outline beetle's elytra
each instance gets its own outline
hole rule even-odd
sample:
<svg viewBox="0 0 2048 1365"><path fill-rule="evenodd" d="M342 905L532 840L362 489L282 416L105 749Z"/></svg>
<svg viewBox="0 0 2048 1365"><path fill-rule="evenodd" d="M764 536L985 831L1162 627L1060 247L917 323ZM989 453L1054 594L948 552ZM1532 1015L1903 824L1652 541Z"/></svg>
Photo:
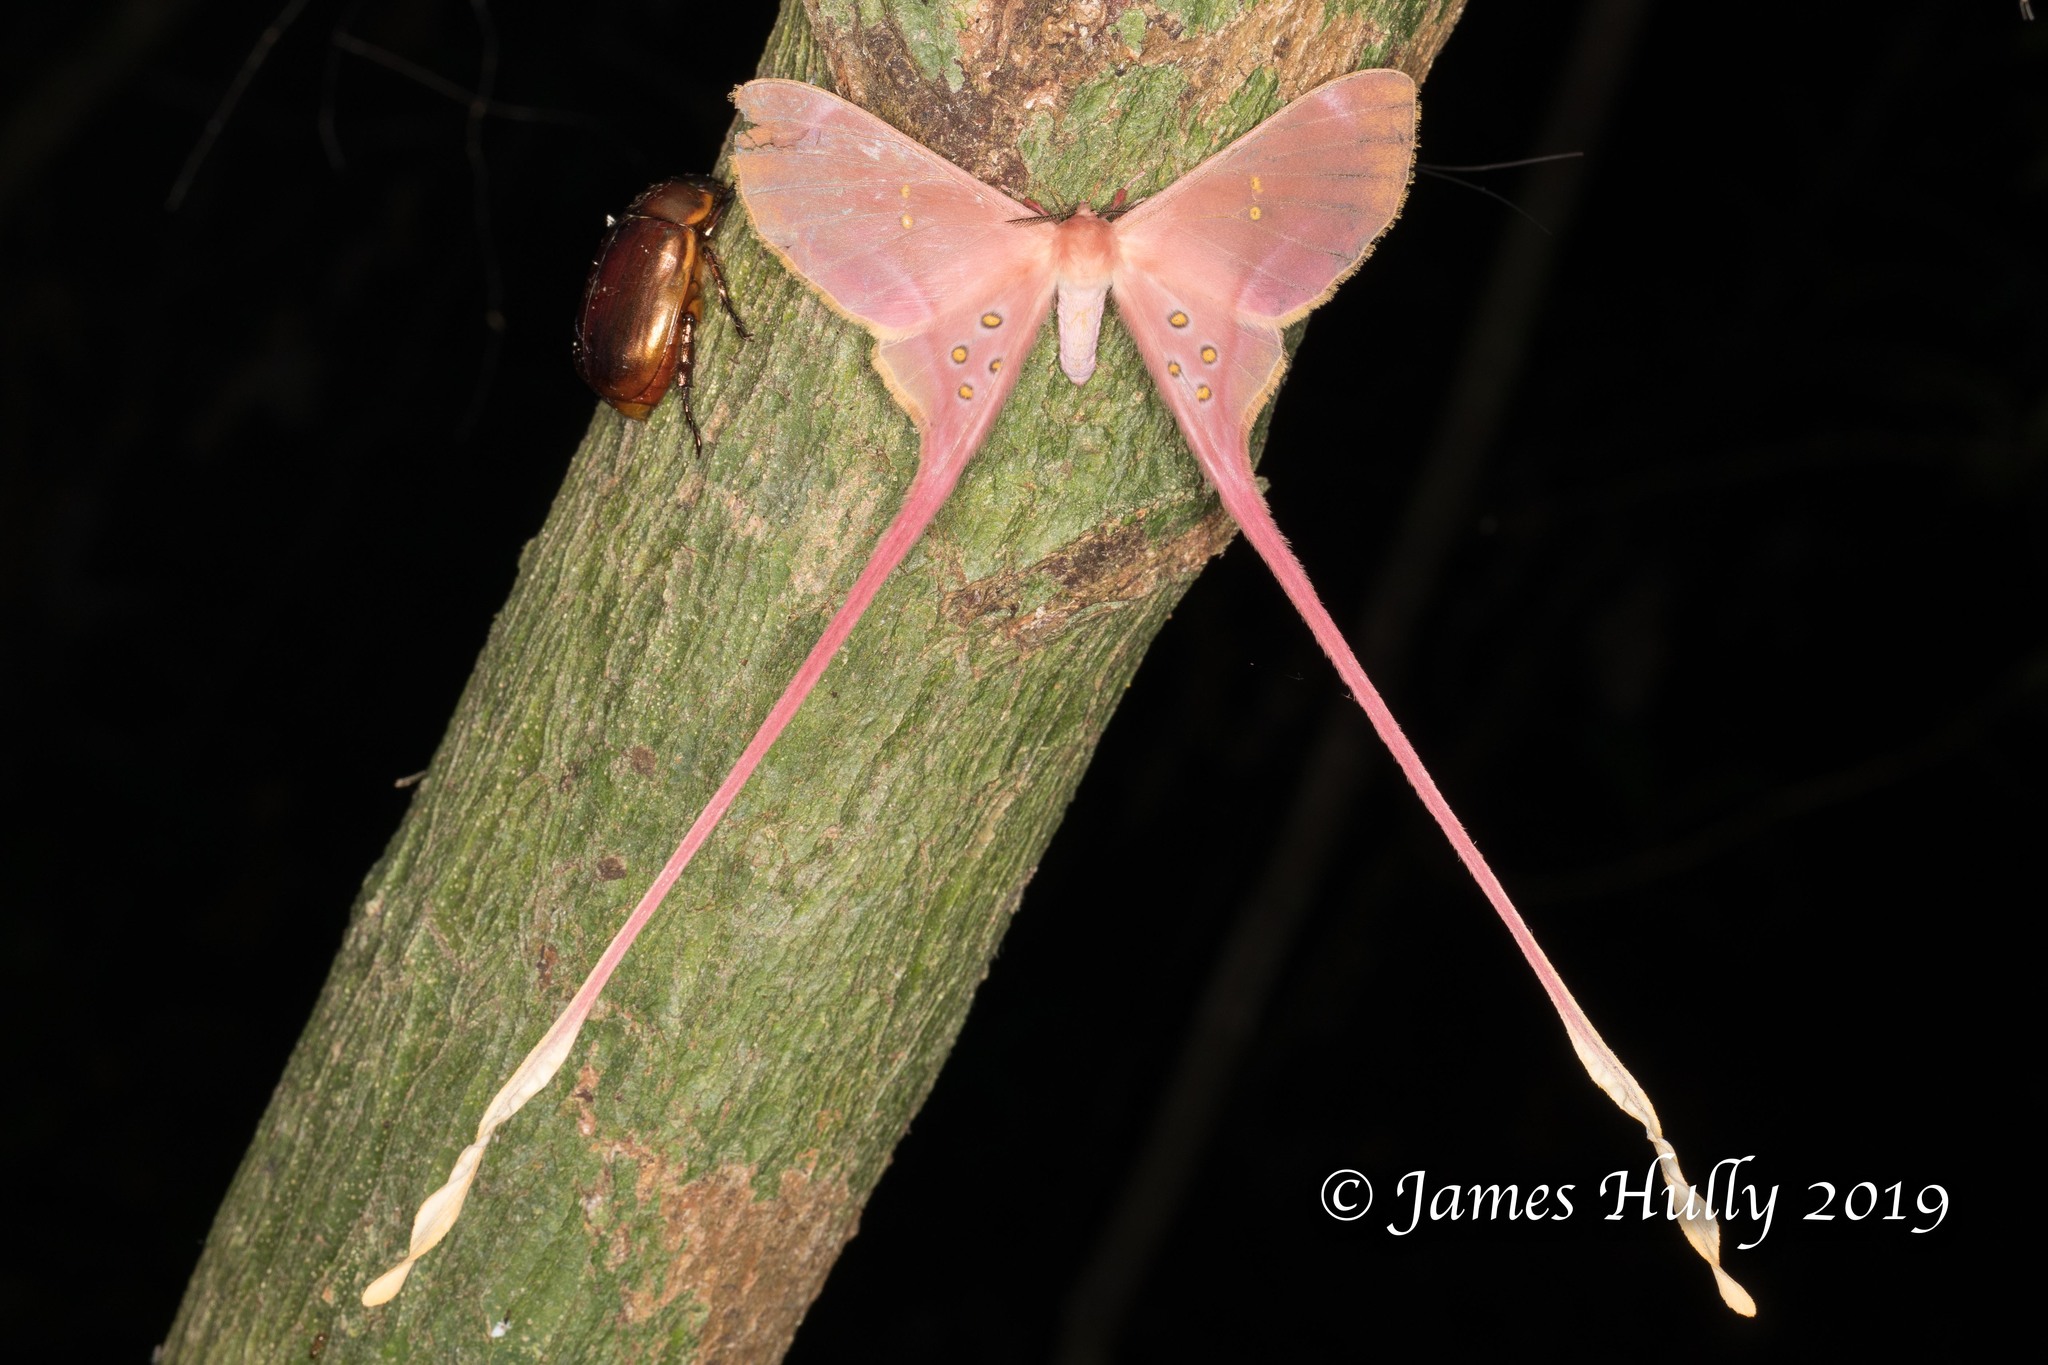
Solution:
<svg viewBox="0 0 2048 1365"><path fill-rule="evenodd" d="M704 310L704 277L709 270L720 299L742 337L748 335L729 299L722 270L711 239L732 198L730 186L707 176L680 176L663 181L642 192L610 226L592 264L576 326L574 352L577 374L600 396L628 418L645 421L670 387L680 390L685 419L701 452L702 441L689 403L696 341Z"/></svg>

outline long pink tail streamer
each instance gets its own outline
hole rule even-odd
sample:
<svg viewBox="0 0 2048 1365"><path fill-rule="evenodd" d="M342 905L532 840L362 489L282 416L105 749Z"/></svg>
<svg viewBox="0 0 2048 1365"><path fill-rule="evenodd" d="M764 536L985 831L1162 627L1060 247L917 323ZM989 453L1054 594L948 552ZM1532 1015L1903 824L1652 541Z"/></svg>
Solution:
<svg viewBox="0 0 2048 1365"><path fill-rule="evenodd" d="M423 1202L415 1218L406 1256L363 1290L362 1303L375 1307L397 1296L415 1263L442 1240L456 1221L493 1133L552 1081L619 963L816 685L885 581L920 537L956 482L966 459L957 450L922 458L905 500L842 604L762 724L565 1008L489 1104L471 1143L460 1152L447 1181ZM1275 524L1243 453L1217 452L1197 440L1196 454L1223 503L1303 618L1445 836L1510 933L1563 1021L1575 1052L1592 1078L1618 1106L1642 1123L1660 1158L1685 1235L1712 1268L1724 1301L1741 1314L1754 1315L1754 1301L1719 1265L1719 1226L1691 1193L1649 1098L1587 1018L1440 791L1314 590L1305 571Z"/></svg>
<svg viewBox="0 0 2048 1365"><path fill-rule="evenodd" d="M406 1257L364 1290L365 1305L385 1303L456 1220L491 1136L556 1075L615 969L825 671L874 596L930 522L1015 384L1053 300L1058 297L1061 367L1077 385L1091 376L1104 300L1113 293L1118 311L1211 484L1290 598L1536 974L1589 1075L1650 1137L1671 1192L1671 1210L1732 1308L1753 1315L1755 1303L1719 1266L1719 1224L1685 1181L1648 1097L1587 1019L1409 743L1278 531L1253 479L1244 437L1285 364L1281 329L1319 304L1360 263L1399 208L1414 150L1415 86L1405 74L1359 71L1317 87L1127 215L1112 221L1086 208L1049 222L859 108L812 86L777 80L750 82L735 97L750 126L736 139L733 162L741 196L760 239L798 275L878 338L874 365L922 435L919 467L903 504L819 641L566 1008L493 1099L446 1183L420 1206Z"/></svg>
<svg viewBox="0 0 2048 1365"><path fill-rule="evenodd" d="M1427 770L1316 593L1303 568L1274 521L1243 451L1211 450L1205 440L1193 440L1194 452L1224 505L1298 611L1451 846L1504 924L1562 1020L1576 1055L1594 1082L1625 1112L1641 1122L1659 1158L1681 1229L1698 1254L1709 1263L1724 1303L1745 1317L1756 1314L1754 1299L1720 1266L1718 1221L1687 1183L1649 1097L1586 1016Z"/></svg>
<svg viewBox="0 0 2048 1365"><path fill-rule="evenodd" d="M549 1083L566 1059L589 1014L627 952L829 666L881 586L920 537L957 480L966 458L956 450L923 454L906 498L844 601L758 730L565 1008L489 1104L471 1143L461 1151L447 1181L423 1202L415 1218L406 1257L367 1285L361 1300L368 1307L388 1302L401 1290L414 1264L443 1239L459 1216L485 1149L496 1130Z"/></svg>

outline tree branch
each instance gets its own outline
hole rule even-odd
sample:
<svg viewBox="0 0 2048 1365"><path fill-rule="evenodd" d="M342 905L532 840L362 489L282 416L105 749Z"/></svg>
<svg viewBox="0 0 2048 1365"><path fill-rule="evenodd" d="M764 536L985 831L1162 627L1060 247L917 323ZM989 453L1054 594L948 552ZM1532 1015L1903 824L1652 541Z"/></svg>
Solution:
<svg viewBox="0 0 2048 1365"><path fill-rule="evenodd" d="M1142 652L1189 581L1230 534L1123 332L1104 328L1101 373L1078 391L1055 372L1049 331L988 446L622 968L557 1081L497 1135L458 1227L388 1307L360 1308L361 1286L402 1251L414 1204L441 1181L491 1093L552 1019L806 651L892 513L914 465L915 435L866 362L869 342L775 263L734 214L720 238L728 272L756 339L744 345L711 309L697 375L702 461L671 401L643 428L600 408L403 825L366 882L328 983L218 1217L167 1345L165 1360L340 1358L462 1360L511 1346L532 1359L776 1359L784 1350L947 1053L1041 852ZM1421 78L1461 5L1369 2L1326 19L1323 0L1216 5L1206 23L1147 6L813 2L784 12L760 70L830 84L983 177L1052 205L1153 192L1295 95L1359 65L1397 65Z"/></svg>

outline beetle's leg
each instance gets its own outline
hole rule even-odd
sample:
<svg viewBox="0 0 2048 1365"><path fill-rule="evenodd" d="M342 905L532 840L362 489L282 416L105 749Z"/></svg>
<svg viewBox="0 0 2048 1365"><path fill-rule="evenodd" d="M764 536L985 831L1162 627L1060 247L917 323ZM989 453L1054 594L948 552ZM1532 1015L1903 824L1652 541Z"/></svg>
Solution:
<svg viewBox="0 0 2048 1365"><path fill-rule="evenodd" d="M697 311L691 308L682 313L676 351L678 362L675 383L685 422L693 438L696 453L700 459L703 453L703 439L693 412L694 348Z"/></svg>
<svg viewBox="0 0 2048 1365"><path fill-rule="evenodd" d="M750 339L751 335L731 301L720 258L708 238L702 238L698 246L708 264L715 282L720 303L730 318L741 339Z"/></svg>

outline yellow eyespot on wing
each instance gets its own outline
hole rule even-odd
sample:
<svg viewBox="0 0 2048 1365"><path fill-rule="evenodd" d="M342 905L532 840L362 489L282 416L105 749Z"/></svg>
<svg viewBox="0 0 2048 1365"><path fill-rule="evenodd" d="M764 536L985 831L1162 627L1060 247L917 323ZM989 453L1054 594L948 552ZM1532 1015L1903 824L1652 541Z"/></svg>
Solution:
<svg viewBox="0 0 2048 1365"><path fill-rule="evenodd" d="M1206 363L1212 364L1216 362L1219 354L1214 346L1204 346L1200 352L1201 359Z"/></svg>
<svg viewBox="0 0 2048 1365"><path fill-rule="evenodd" d="M1000 315L994 312L988 312L981 316L980 321L982 326L993 329L1002 325L1003 319Z"/></svg>
<svg viewBox="0 0 2048 1365"><path fill-rule="evenodd" d="M1182 372L1180 364L1176 361L1168 363L1168 373L1173 376L1178 377Z"/></svg>
<svg viewBox="0 0 2048 1365"><path fill-rule="evenodd" d="M964 400L972 398L974 391L972 386L967 384L961 384L957 391L959 397Z"/></svg>
<svg viewBox="0 0 2048 1365"><path fill-rule="evenodd" d="M1251 220L1256 221L1262 219L1262 208L1255 204L1249 207L1248 211L1248 215Z"/></svg>
<svg viewBox="0 0 2048 1365"><path fill-rule="evenodd" d="M1198 385L1195 391L1195 395L1199 401L1208 401L1212 396L1212 392L1209 386L1205 385Z"/></svg>
<svg viewBox="0 0 2048 1365"><path fill-rule="evenodd" d="M1190 321L1186 312L1176 311L1168 317L1169 324L1177 329L1186 327Z"/></svg>
<svg viewBox="0 0 2048 1365"><path fill-rule="evenodd" d="M1002 365L1002 359L998 357L990 360L988 364L988 371L992 374L998 373Z"/></svg>
<svg viewBox="0 0 2048 1365"><path fill-rule="evenodd" d="M951 358L955 364L965 363L969 355L968 348L962 345L956 345L950 353Z"/></svg>
<svg viewBox="0 0 2048 1365"><path fill-rule="evenodd" d="M901 226L906 229L913 227L913 219L910 214L906 213L900 217Z"/></svg>

